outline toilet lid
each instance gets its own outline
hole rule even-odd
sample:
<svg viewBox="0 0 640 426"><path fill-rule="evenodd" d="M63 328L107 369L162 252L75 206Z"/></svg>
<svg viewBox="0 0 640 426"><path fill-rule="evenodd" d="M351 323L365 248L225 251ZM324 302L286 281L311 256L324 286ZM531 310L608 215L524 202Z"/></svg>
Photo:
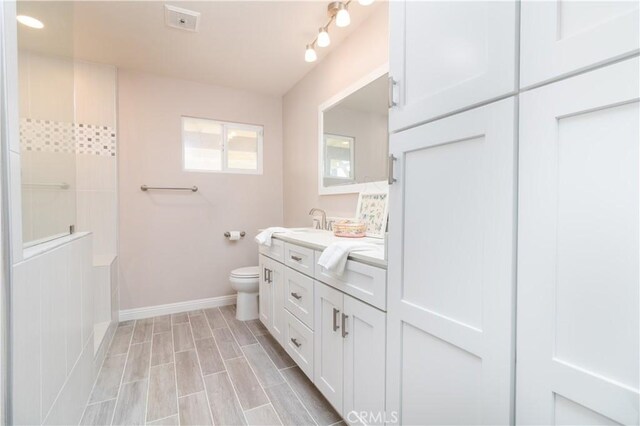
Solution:
<svg viewBox="0 0 640 426"><path fill-rule="evenodd" d="M250 267L246 267L235 269L231 272L231 275L235 277L243 277L241 278L250 277L259 277L259 267L257 266L252 266Z"/></svg>

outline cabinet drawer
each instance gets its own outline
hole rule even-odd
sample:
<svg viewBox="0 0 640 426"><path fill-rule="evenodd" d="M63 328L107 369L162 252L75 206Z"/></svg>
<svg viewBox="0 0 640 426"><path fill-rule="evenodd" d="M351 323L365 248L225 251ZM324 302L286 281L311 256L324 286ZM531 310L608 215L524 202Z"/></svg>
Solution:
<svg viewBox="0 0 640 426"><path fill-rule="evenodd" d="M314 352L313 347L313 332L289 312L285 310L285 317L286 321L285 330L285 339L283 344L287 352L307 376L313 381L313 356Z"/></svg>
<svg viewBox="0 0 640 426"><path fill-rule="evenodd" d="M259 253L269 257L280 262L284 262L284 247L285 243L283 241L272 238L271 242L271 246L269 247L262 245L259 246Z"/></svg>
<svg viewBox="0 0 640 426"><path fill-rule="evenodd" d="M285 268L285 277L284 288L285 306L291 314L296 317L308 327L313 330L313 279L302 274L290 268Z"/></svg>
<svg viewBox="0 0 640 426"><path fill-rule="evenodd" d="M382 310L386 312L386 270L384 269L349 260L347 262L343 275L338 275L316 264L322 252L315 252L315 278L320 281Z"/></svg>
<svg viewBox="0 0 640 426"><path fill-rule="evenodd" d="M310 249L294 245L294 244L285 243L284 253L285 251L285 264L313 278L315 261L314 256L314 251Z"/></svg>

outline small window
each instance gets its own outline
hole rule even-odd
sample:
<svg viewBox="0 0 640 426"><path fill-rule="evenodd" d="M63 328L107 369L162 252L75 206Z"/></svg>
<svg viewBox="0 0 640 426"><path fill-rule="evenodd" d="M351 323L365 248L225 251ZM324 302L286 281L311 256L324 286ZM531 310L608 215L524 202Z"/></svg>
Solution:
<svg viewBox="0 0 640 426"><path fill-rule="evenodd" d="M241 124L189 117L182 117L183 153L184 169L190 171L262 174L263 126Z"/></svg>

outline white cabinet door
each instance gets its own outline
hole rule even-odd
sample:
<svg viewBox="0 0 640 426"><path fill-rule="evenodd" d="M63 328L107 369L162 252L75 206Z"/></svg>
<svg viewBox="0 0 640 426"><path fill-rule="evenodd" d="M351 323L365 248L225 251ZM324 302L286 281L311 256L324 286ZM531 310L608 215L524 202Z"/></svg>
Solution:
<svg viewBox="0 0 640 426"><path fill-rule="evenodd" d="M639 420L639 270L639 126L640 61L634 58L521 94L518 265L518 323L516 421L520 424L638 424Z"/></svg>
<svg viewBox="0 0 640 426"><path fill-rule="evenodd" d="M385 362L386 320L383 312L352 297L344 294L344 355L343 418L353 424L384 424L385 418Z"/></svg>
<svg viewBox="0 0 640 426"><path fill-rule="evenodd" d="M343 312L343 294L335 289L315 281L314 297L315 301L314 311L315 317L314 328L314 382L316 386L338 412L342 413L343 393L343 341L341 323L341 316Z"/></svg>
<svg viewBox="0 0 640 426"><path fill-rule="evenodd" d="M640 18L638 1L569 1L551 0L545 1L523 0L521 6L521 87L526 88L628 56L638 53L640 45Z"/></svg>
<svg viewBox="0 0 640 426"><path fill-rule="evenodd" d="M269 278L269 266L272 260L263 255L259 255L259 269L260 273L259 292L259 317L261 321L267 329L271 329L272 319L272 307L271 284Z"/></svg>
<svg viewBox="0 0 640 426"><path fill-rule="evenodd" d="M286 323L286 315L284 305L284 276L285 266L277 261L269 260L271 295L271 310L272 321L269 330L275 339L283 345L284 340L284 331Z"/></svg>
<svg viewBox="0 0 640 426"><path fill-rule="evenodd" d="M401 424L509 424L513 419L515 243L515 99L509 98L497 102L390 136L390 151L396 158L396 183L390 186L390 219L387 345L387 412L399 414Z"/></svg>
<svg viewBox="0 0 640 426"><path fill-rule="evenodd" d="M516 90L517 36L518 9L515 1L390 1L390 76L396 81L399 94L398 105L390 109L389 125L392 132L405 128L512 93Z"/></svg>

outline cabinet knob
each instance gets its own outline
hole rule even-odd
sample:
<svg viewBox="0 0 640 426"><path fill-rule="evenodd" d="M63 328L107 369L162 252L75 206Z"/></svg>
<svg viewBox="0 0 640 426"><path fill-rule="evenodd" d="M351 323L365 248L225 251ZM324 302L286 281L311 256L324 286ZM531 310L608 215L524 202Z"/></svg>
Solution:
<svg viewBox="0 0 640 426"><path fill-rule="evenodd" d="M296 338L292 338L290 339L293 344L297 347L298 347L298 348L302 346L302 344L298 342Z"/></svg>
<svg viewBox="0 0 640 426"><path fill-rule="evenodd" d="M302 296L295 292L291 292L291 297L292 295L295 299L299 300L303 297Z"/></svg>

